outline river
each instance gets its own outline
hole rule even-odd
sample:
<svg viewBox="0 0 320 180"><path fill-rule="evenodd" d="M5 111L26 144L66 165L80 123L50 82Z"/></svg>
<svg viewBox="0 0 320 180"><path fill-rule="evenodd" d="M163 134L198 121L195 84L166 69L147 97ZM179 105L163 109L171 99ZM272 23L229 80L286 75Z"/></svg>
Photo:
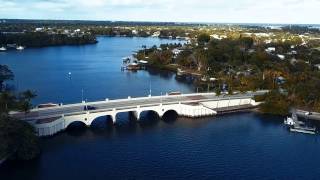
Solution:
<svg viewBox="0 0 320 180"><path fill-rule="evenodd" d="M171 117L162 121L153 114L143 114L140 122L132 121L126 113L120 114L117 124L113 125L101 118L90 128L70 129L55 136L41 139L42 154L39 158L26 162L9 162L0 167L0 180L19 179L42 180L75 179L79 180L92 179L237 179L317 179L320 174L319 162L320 138L316 136L290 133L282 124L282 117L261 115L253 112L247 112L214 117L194 119ZM128 96L144 96L149 94L150 83L152 94L158 95L162 92L179 91L187 93L195 91L190 83L176 81L174 73L154 71L122 72L120 68L122 57L127 56L144 45L151 46L174 41L149 38L99 37L99 43L94 45L52 47L0 53L0 64L7 64L15 73L15 79L12 83L20 90L31 89L36 91L38 96L33 103L56 102L70 103L81 101L83 92L83 98L89 101L107 98L124 98Z"/></svg>

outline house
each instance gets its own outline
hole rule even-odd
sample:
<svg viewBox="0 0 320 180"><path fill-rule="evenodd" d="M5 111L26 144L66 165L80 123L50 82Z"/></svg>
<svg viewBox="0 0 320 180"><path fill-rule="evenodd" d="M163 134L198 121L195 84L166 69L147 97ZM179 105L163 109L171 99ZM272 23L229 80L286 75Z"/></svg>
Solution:
<svg viewBox="0 0 320 180"><path fill-rule="evenodd" d="M266 43L264 44L268 44L272 43L272 40L269 39L264 41Z"/></svg>
<svg viewBox="0 0 320 180"><path fill-rule="evenodd" d="M286 59L285 58L285 55L277 54L277 57L282 60Z"/></svg>
<svg viewBox="0 0 320 180"><path fill-rule="evenodd" d="M45 29L43 28L35 28L35 31L38 32L43 31Z"/></svg>
<svg viewBox="0 0 320 180"><path fill-rule="evenodd" d="M293 65L298 62L298 60L294 58L293 57L290 61L291 64Z"/></svg>
<svg viewBox="0 0 320 180"><path fill-rule="evenodd" d="M314 67L316 67L319 71L320 69L320 64L315 64Z"/></svg>
<svg viewBox="0 0 320 180"><path fill-rule="evenodd" d="M153 33L152 37L159 37L160 35L160 31L157 31Z"/></svg>
<svg viewBox="0 0 320 180"><path fill-rule="evenodd" d="M184 50L181 50L177 48L176 48L172 50L173 56L174 54L173 58L175 58Z"/></svg>
<svg viewBox="0 0 320 180"><path fill-rule="evenodd" d="M268 47L265 51L269 53L275 52L276 50L276 48L274 47Z"/></svg>
<svg viewBox="0 0 320 180"><path fill-rule="evenodd" d="M251 54L257 51L254 49L248 49L248 53Z"/></svg>
<svg viewBox="0 0 320 180"><path fill-rule="evenodd" d="M214 39L221 40L223 38L220 38L220 36L216 34L211 35L209 36Z"/></svg>
<svg viewBox="0 0 320 180"><path fill-rule="evenodd" d="M135 35L139 34L138 33L138 31L136 30L132 30L132 34Z"/></svg>
<svg viewBox="0 0 320 180"><path fill-rule="evenodd" d="M276 78L277 85L278 84L283 84L287 81L286 80L284 77L280 76Z"/></svg>

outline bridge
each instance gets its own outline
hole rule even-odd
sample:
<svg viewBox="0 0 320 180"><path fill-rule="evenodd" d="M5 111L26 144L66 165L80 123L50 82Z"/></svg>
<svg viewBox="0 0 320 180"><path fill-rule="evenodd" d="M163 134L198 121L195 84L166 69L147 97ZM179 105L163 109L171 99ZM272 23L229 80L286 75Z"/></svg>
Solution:
<svg viewBox="0 0 320 180"><path fill-rule="evenodd" d="M46 136L53 135L67 128L71 124L75 122L81 122L88 126L90 126L94 120L100 117L109 116L115 124L117 120L117 114L123 112L130 112L139 120L142 112L149 111L155 112L160 118L170 111L176 112L179 116L192 117L200 117L216 115L217 113L226 111L226 112L254 107L258 105L253 99L253 96L266 93L268 91L259 91L244 94L232 95L224 95L218 96L214 93L199 93L175 95L153 96L133 98L129 97L125 99L110 100L106 99L103 101L75 103L77 104L60 105L55 107L41 108L34 108L27 114L20 112L12 112L11 116L28 122L34 126L38 135L41 136Z"/></svg>

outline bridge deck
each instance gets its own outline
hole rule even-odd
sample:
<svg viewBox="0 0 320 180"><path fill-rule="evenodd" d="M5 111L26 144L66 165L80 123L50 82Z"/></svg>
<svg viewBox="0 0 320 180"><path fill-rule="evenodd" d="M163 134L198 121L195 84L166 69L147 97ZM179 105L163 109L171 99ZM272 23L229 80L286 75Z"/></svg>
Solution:
<svg viewBox="0 0 320 180"><path fill-rule="evenodd" d="M83 114L88 112L111 111L114 109L125 109L136 108L137 106L144 107L153 106L162 104L165 105L181 103L196 103L209 101L226 100L241 98L251 98L258 93L243 94L228 96L217 96L213 93L204 93L200 94L191 94L170 96L166 95L167 96L141 97L143 98L133 98L114 100L102 101L81 103L65 105L55 107L45 108L39 108L33 109L27 114L20 112L11 113L11 116L22 119L26 120L30 120L47 119L60 117L63 115L67 116L70 115ZM85 110L84 107L89 106L94 107L94 110Z"/></svg>

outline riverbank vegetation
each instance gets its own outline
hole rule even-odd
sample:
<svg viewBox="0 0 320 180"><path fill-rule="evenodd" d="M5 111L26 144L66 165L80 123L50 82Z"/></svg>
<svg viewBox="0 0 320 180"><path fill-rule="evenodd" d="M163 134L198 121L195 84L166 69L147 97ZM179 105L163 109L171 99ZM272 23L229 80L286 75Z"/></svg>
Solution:
<svg viewBox="0 0 320 180"><path fill-rule="evenodd" d="M280 115L286 115L291 107L306 109L307 110L320 111L320 72L320 51L316 48L320 47L320 39L307 39L298 34L294 34L288 35L283 32L284 36L280 36L275 40L273 35L262 35L273 38L257 38L256 35L245 33L234 34L221 38L205 33L201 33L193 41L183 45L179 44L168 44L141 50L135 55L139 59L144 59L149 61L149 65L162 68L175 66L177 71L183 72L187 74L195 74L199 76L194 82L197 87L205 91L210 90L217 92L226 91L224 92L235 93L267 89L271 92L257 99L264 101L260 108L262 112Z"/></svg>
<svg viewBox="0 0 320 180"><path fill-rule="evenodd" d="M36 47L54 46L63 45L75 45L92 44L97 43L95 36L94 36L90 34L71 34L73 35L65 34L50 34L43 32L35 32L13 33L9 33L5 34L0 32L0 46L17 46Z"/></svg>
<svg viewBox="0 0 320 180"><path fill-rule="evenodd" d="M264 89L272 90L265 98L265 103L261 110L265 112L273 112L277 114L285 114L290 107L296 107L308 110L320 111L320 95L318 91L320 84L320 28L308 26L279 26L261 25L257 26L243 25L211 24L158 23L146 22L72 21L48 21L26 20L8 20L0 24L0 31L2 35L2 44L15 43L22 45L29 43L29 46L38 46L70 44L79 44L94 43L96 36L100 35L134 37L153 37L160 38L181 39L182 43L174 44L164 44L158 47L144 47L134 55L139 60L148 61L149 66L160 69L167 69L185 75L191 75L196 77L194 83L198 91L208 91L236 93ZM3 37L13 37L14 40L9 40ZM275 105L276 100L279 104Z"/></svg>
<svg viewBox="0 0 320 180"><path fill-rule="evenodd" d="M6 66L0 64L0 78L1 82L0 101L0 159L7 157L10 159L27 160L34 158L39 154L40 150L38 144L38 139L33 128L29 123L16 119L11 118L9 115L9 111L22 111L26 113L32 108L31 99L35 97L35 93L30 91L20 92L16 92L11 87L4 84L7 80L12 80L14 76L11 70Z"/></svg>

